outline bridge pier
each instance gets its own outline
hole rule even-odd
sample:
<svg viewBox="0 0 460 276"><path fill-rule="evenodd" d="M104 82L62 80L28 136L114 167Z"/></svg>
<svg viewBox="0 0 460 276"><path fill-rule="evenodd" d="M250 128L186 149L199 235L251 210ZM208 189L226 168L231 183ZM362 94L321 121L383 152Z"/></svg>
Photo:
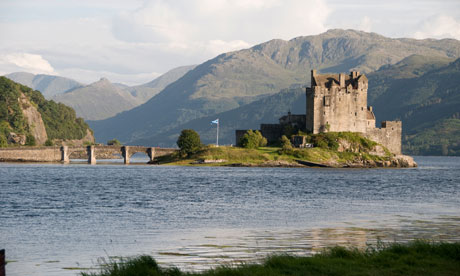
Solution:
<svg viewBox="0 0 460 276"><path fill-rule="evenodd" d="M130 159L129 146L124 146L121 148L123 159L124 157L124 164L128 164L130 163Z"/></svg>
<svg viewBox="0 0 460 276"><path fill-rule="evenodd" d="M61 150L61 162L65 164L68 164L70 161L70 154L68 148L68 146L62 146L60 150Z"/></svg>
<svg viewBox="0 0 460 276"><path fill-rule="evenodd" d="M149 157L149 162L147 163L152 163L155 157L155 148L151 147L147 149L147 153Z"/></svg>
<svg viewBox="0 0 460 276"><path fill-rule="evenodd" d="M87 146L88 162L88 164L92 164L90 165L96 164L95 147L96 146L90 145L92 146Z"/></svg>

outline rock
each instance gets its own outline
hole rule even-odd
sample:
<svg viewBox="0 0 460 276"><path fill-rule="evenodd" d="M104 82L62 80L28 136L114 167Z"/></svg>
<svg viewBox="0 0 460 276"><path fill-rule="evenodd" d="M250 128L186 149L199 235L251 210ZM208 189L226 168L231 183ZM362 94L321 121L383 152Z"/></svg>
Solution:
<svg viewBox="0 0 460 276"><path fill-rule="evenodd" d="M10 132L8 136L8 143L13 144L25 145L26 141L26 135L22 134L17 134L13 132Z"/></svg>
<svg viewBox="0 0 460 276"><path fill-rule="evenodd" d="M37 145L43 145L48 138L45 126L43 121L41 115L37 109L22 92L19 99L21 106L22 111L26 119L31 133L34 137L36 141Z"/></svg>

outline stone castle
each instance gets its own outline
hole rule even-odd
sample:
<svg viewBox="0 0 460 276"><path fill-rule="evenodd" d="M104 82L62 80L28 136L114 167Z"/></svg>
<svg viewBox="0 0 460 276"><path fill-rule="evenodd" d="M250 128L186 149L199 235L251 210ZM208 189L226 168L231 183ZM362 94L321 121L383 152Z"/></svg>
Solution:
<svg viewBox="0 0 460 276"><path fill-rule="evenodd" d="M376 120L371 106L367 105L368 78L364 75L354 71L347 75L342 73L338 74L317 74L317 70L311 70L311 87L306 88L306 115L293 115L289 113L279 119L279 124L261 124L260 130L262 134L270 142L275 142L284 134L287 128L294 130L300 130L315 134L323 132L343 132L345 131L362 133L366 137L381 144L386 147L394 154L401 154L401 145L402 123L399 121L383 121L380 128L376 128ZM244 134L245 130L237 130L236 135L237 141Z"/></svg>

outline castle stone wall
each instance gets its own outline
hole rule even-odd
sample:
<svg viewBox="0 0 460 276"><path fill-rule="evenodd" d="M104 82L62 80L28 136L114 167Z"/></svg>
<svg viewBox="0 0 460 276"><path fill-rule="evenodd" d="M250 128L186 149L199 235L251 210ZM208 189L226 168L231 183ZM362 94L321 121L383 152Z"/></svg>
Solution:
<svg viewBox="0 0 460 276"><path fill-rule="evenodd" d="M365 136L369 139L379 143L387 148L391 152L395 154L401 154L402 121L383 121L380 128L369 128L365 134Z"/></svg>

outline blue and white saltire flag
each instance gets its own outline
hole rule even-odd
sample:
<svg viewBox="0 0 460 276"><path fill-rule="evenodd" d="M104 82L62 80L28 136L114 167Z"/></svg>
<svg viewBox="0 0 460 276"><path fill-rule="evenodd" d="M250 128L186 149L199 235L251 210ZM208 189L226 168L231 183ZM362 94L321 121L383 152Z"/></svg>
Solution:
<svg viewBox="0 0 460 276"><path fill-rule="evenodd" d="M213 124L219 124L219 119L215 119L217 120L214 120L210 123Z"/></svg>

